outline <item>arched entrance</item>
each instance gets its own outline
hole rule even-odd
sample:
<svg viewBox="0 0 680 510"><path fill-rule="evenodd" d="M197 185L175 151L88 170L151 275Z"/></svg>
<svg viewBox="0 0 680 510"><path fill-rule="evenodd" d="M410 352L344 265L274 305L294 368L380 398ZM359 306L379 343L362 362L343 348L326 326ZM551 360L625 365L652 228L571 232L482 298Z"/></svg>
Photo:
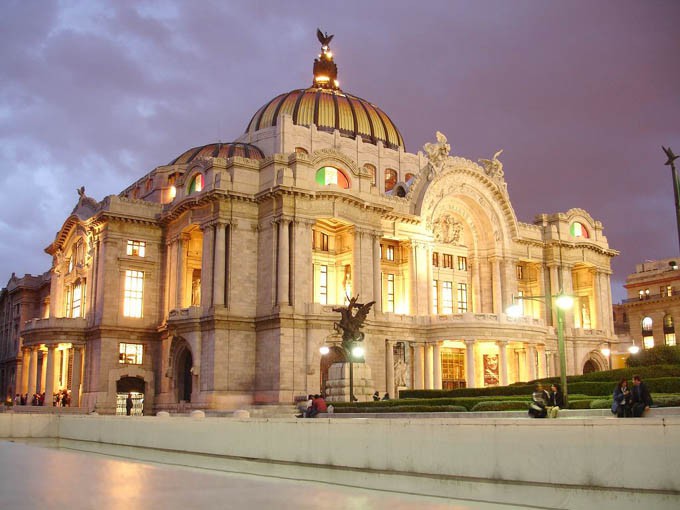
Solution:
<svg viewBox="0 0 680 510"><path fill-rule="evenodd" d="M320 392L325 393L327 383L329 375L329 368L335 363L346 362L346 356L344 350L337 346L332 346L328 354L321 356L320 365Z"/></svg>
<svg viewBox="0 0 680 510"><path fill-rule="evenodd" d="M131 415L143 415L144 404L145 382L143 378L139 377L131 377L127 376L119 379L116 383L116 415L126 415L126 399L129 393L132 396L133 404Z"/></svg>
<svg viewBox="0 0 680 510"><path fill-rule="evenodd" d="M176 376L177 384L177 398L179 402L183 401L187 402L191 402L192 386L192 375L193 360L190 350L186 348L178 355L176 368L177 372Z"/></svg>

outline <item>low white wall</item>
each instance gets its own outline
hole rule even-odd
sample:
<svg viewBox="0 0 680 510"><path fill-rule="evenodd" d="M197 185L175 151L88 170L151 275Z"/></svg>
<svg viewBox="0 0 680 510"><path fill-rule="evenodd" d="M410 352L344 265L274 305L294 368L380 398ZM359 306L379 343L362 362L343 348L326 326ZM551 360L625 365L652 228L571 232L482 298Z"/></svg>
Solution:
<svg viewBox="0 0 680 510"><path fill-rule="evenodd" d="M591 488L598 487L669 491L680 494L680 479L677 475L677 463L680 456L680 417L629 419L583 419L561 420L491 419L251 419L215 418L193 419L184 417L42 416L0 414L0 437L50 437L185 452L316 465L321 465L443 477L470 477L493 481L525 482L549 485L556 484Z"/></svg>

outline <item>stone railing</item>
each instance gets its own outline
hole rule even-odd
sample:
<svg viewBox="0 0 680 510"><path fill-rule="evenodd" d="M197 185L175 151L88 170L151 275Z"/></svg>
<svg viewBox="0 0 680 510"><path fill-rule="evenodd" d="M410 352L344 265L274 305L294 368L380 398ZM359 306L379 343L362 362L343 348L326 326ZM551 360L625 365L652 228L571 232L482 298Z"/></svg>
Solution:
<svg viewBox="0 0 680 510"><path fill-rule="evenodd" d="M22 329L22 332L33 332L48 329L53 329L84 330L86 327L86 318L73 318L51 317L44 319L39 319L37 318L26 321Z"/></svg>

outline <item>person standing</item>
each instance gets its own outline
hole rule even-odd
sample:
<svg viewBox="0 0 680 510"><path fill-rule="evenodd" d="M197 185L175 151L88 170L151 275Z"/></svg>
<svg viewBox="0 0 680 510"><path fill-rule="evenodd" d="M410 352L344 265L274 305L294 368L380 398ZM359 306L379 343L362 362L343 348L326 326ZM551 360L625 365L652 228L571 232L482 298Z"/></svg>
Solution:
<svg viewBox="0 0 680 510"><path fill-rule="evenodd" d="M642 382L639 375L634 375L633 378L632 401L632 413L633 417L642 417L644 413L650 408L653 403L651 396L644 382Z"/></svg>
<svg viewBox="0 0 680 510"><path fill-rule="evenodd" d="M126 415L130 417L131 413L133 406L133 401L131 393L128 393L128 395L126 399Z"/></svg>

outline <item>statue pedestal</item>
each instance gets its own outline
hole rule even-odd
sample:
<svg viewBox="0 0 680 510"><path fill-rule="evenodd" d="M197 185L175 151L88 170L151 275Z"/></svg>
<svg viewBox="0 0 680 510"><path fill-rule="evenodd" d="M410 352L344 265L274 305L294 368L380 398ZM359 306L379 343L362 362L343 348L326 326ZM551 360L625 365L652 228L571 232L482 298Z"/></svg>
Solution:
<svg viewBox="0 0 680 510"><path fill-rule="evenodd" d="M334 363L329 369L329 376L326 384L325 393L327 402L350 402L349 373L349 362ZM353 362L353 381L354 395L358 402L373 401L372 395L375 391L371 375L371 370L369 366L362 362Z"/></svg>

